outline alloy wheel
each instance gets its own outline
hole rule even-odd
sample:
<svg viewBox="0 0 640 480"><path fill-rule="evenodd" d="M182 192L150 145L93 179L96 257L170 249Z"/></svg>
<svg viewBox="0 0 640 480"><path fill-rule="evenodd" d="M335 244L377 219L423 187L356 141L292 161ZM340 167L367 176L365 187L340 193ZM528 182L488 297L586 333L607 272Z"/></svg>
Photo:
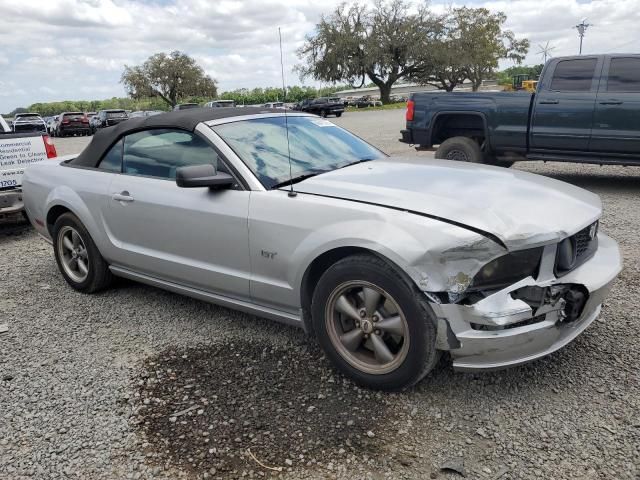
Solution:
<svg viewBox="0 0 640 480"><path fill-rule="evenodd" d="M325 321L330 340L337 351L350 365L365 373L377 375L389 373L398 368L405 360L409 347L409 330L405 315L398 304L389 293L372 283L361 281L351 281L339 285L332 293L326 306Z"/></svg>
<svg viewBox="0 0 640 480"><path fill-rule="evenodd" d="M90 267L87 248L80 234L72 226L63 226L58 233L57 244L59 257L65 273L76 283L81 283L86 280Z"/></svg>

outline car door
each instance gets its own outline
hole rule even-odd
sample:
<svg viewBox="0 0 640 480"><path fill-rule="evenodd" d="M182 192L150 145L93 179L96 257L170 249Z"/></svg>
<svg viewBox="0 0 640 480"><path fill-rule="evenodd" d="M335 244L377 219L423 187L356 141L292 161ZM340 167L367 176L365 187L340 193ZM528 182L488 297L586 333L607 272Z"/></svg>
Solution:
<svg viewBox="0 0 640 480"><path fill-rule="evenodd" d="M607 57L603 71L603 80L600 85L595 107L594 123L590 147L591 151L604 154L640 156L640 56L620 55Z"/></svg>
<svg viewBox="0 0 640 480"><path fill-rule="evenodd" d="M174 129L151 129L131 134L123 138L121 174L113 176L110 186L110 199L104 210L104 222L121 267L172 282L238 298L249 297L250 265L248 251L248 228L247 223L250 192L237 185L230 189L217 191L206 188L179 188L175 181L176 169L182 166L212 163L220 170L228 171L217 151L198 134Z"/></svg>
<svg viewBox="0 0 640 480"><path fill-rule="evenodd" d="M536 94L530 132L530 151L587 152L591 135L596 97L602 64L601 57L586 57L559 60L549 66L554 70L546 75Z"/></svg>

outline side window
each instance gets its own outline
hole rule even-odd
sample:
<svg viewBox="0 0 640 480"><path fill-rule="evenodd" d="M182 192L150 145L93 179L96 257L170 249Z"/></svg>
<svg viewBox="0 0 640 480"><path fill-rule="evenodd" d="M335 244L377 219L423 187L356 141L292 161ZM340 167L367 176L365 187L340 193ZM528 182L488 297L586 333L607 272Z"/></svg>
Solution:
<svg viewBox="0 0 640 480"><path fill-rule="evenodd" d="M124 140L123 172L127 174L149 176L168 179L175 179L177 168L185 166L204 164L213 164L217 168L220 161L215 150L205 141L192 133L178 130L160 129L151 129L128 135Z"/></svg>
<svg viewBox="0 0 640 480"><path fill-rule="evenodd" d="M607 83L607 92L640 92L640 58L615 58L611 59Z"/></svg>
<svg viewBox="0 0 640 480"><path fill-rule="evenodd" d="M123 143L122 139L115 143L111 148L105 155L100 162L98 166L99 169L120 173L122 169L122 161Z"/></svg>
<svg viewBox="0 0 640 480"><path fill-rule="evenodd" d="M578 92L585 92L590 90L596 67L597 59L582 59L566 60L558 62L554 72L550 89L555 91Z"/></svg>

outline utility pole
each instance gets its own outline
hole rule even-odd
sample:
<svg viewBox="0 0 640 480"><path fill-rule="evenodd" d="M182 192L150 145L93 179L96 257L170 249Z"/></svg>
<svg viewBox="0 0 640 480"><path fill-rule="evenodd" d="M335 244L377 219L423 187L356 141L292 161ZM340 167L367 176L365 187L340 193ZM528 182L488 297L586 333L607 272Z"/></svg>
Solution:
<svg viewBox="0 0 640 480"><path fill-rule="evenodd" d="M583 39L586 32L586 29L590 26L592 26L590 24L586 23L587 18L585 18L581 21L582 22L574 27L575 28L576 28L578 32L580 40L579 53L581 56L582 52Z"/></svg>

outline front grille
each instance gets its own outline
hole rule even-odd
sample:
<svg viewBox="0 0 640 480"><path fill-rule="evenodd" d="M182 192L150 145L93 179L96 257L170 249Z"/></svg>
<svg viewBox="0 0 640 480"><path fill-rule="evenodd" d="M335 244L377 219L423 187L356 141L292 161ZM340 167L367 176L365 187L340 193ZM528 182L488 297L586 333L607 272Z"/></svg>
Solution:
<svg viewBox="0 0 640 480"><path fill-rule="evenodd" d="M591 237L592 225L582 230L574 235L575 240L576 252L576 259L578 260L588 253L590 249L591 243L595 241L596 238L595 235L597 232L597 222L596 222L594 231L593 238Z"/></svg>
<svg viewBox="0 0 640 480"><path fill-rule="evenodd" d="M555 270L556 276L561 276L570 272L588 260L595 252L597 248L597 243L598 221L596 221L570 237L569 237L559 244ZM566 248L563 252L562 245L565 242L571 242L571 247L573 251L573 257L569 263L566 258L561 258L562 253L566 252Z"/></svg>

